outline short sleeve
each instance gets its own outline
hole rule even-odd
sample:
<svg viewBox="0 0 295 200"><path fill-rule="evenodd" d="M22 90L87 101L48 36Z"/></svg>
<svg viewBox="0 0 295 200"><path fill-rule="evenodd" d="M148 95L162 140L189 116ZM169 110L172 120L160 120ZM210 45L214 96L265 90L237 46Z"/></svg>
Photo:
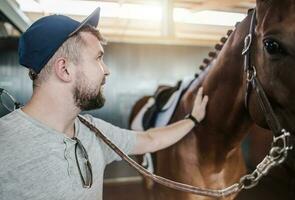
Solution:
<svg viewBox="0 0 295 200"><path fill-rule="evenodd" d="M84 115L85 118L89 120L112 142L117 146L126 154L131 154L133 149L134 149L136 142L136 132L118 127L98 118L96 118L90 115ZM99 140L102 150L106 164L108 164L116 160L118 161L121 160L120 156L119 156L103 141L99 138L96 138Z"/></svg>

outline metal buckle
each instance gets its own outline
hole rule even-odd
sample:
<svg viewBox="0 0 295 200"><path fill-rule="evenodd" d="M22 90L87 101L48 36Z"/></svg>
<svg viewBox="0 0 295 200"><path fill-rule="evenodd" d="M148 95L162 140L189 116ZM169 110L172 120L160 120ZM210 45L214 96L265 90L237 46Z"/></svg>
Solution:
<svg viewBox="0 0 295 200"><path fill-rule="evenodd" d="M247 71L247 80L246 78L247 82L251 82L252 81L255 76L256 78L256 70L255 66L252 66L250 70L249 68Z"/></svg>
<svg viewBox="0 0 295 200"><path fill-rule="evenodd" d="M252 33L250 33L245 37L244 42L244 48L242 52L242 55L245 55L250 49L252 42Z"/></svg>
<svg viewBox="0 0 295 200"><path fill-rule="evenodd" d="M280 136L276 137L273 138L273 146L270 151L268 155L264 158L262 162L259 163L254 171L250 174L248 174L244 176L240 179L239 185L243 190L243 188L248 189L253 187L256 186L260 179L264 176L268 174L268 173L273 167L278 165L282 163L286 158L288 154L288 150L292 149L293 148L289 140L290 134L289 132L288 132L284 129L281 130L282 134Z"/></svg>
<svg viewBox="0 0 295 200"><path fill-rule="evenodd" d="M290 142L290 133L288 132L284 129L281 130L282 134L280 136L276 137L273 138L273 142L272 145L273 145L270 151L270 155L277 163L278 164L283 163L286 158L288 154L288 151L293 149L293 147L291 143Z"/></svg>

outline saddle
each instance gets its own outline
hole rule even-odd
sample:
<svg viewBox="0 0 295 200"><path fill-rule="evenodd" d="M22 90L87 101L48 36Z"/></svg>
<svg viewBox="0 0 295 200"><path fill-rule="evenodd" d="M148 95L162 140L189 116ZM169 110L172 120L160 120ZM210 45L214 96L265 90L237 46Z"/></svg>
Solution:
<svg viewBox="0 0 295 200"><path fill-rule="evenodd" d="M150 97L144 106L140 110L133 120L130 126L132 130L137 130L139 131L146 130L153 127L161 127L166 126L169 122L182 96L189 87L195 80L190 77L189 77L177 82L176 86L171 86L163 85L158 87L154 95Z"/></svg>
<svg viewBox="0 0 295 200"><path fill-rule="evenodd" d="M189 87L190 85L195 79L189 78L177 82L176 86L171 86L163 85L158 87L154 95L150 97L146 103L141 109L138 113L133 120L131 124L131 130L146 130L153 127L157 127L166 126L170 120L182 96ZM142 166L146 168L149 172L154 173L154 163L156 163L155 155L152 156L151 153L148 153L143 156ZM148 187L151 188L153 184L151 183L147 183Z"/></svg>
<svg viewBox="0 0 295 200"><path fill-rule="evenodd" d="M153 97L155 101L154 100L154 104L150 107L148 108L143 117L142 121L143 129L146 130L150 128L155 127L157 116L159 112L163 111L164 106L166 105L170 98L179 88L181 84L181 81L179 81L174 87L170 86L163 85L158 87Z"/></svg>

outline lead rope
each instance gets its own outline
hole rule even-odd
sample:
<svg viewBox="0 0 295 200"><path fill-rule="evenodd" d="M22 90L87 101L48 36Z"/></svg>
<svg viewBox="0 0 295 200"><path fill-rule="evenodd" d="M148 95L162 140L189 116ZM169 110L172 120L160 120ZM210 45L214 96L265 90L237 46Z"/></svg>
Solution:
<svg viewBox="0 0 295 200"><path fill-rule="evenodd" d="M234 184L227 188L218 190L219 189L204 189L186 184L181 183L170 180L154 174L148 171L127 155L121 150L113 143L99 130L93 125L82 117L78 116L79 120L92 131L95 133L96 137L100 138L114 151L124 160L131 166L136 169L139 173L146 177L147 177L160 184L170 188L185 192L187 192L199 195L213 197L224 197L237 192L242 189L241 185L238 183Z"/></svg>
<svg viewBox="0 0 295 200"><path fill-rule="evenodd" d="M282 135L278 137L274 137L273 146L270 151L269 155L266 156L261 163L259 163L253 173L245 175L241 178L239 182L232 185L223 189L212 189L202 188L170 180L160 176L158 176L148 171L132 159L121 150L113 143L99 130L93 125L81 116L79 115L78 117L80 121L92 131L95 133L96 137L100 138L114 151L124 160L132 167L136 169L142 175L149 178L158 183L167 187L181 191L204 196L219 198L221 197L225 197L238 192L243 189L248 189L254 187L258 183L260 179L268 173L270 169L277 165L281 163L286 159L288 150L292 149L288 141L290 134L284 130L282 130Z"/></svg>

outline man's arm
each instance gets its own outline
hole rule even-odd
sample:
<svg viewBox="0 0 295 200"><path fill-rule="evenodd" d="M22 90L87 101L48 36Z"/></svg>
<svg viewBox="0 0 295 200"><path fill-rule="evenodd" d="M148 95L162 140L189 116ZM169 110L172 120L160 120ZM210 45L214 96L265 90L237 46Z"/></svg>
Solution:
<svg viewBox="0 0 295 200"><path fill-rule="evenodd" d="M172 145L178 141L186 135L195 126L194 122L190 119L184 119L169 125L165 127L157 128L153 128L143 132L137 134L137 141L134 149L131 154L142 154L150 152L154 152L163 149ZM198 122L202 121L205 116L206 107L208 100L208 96L203 96L203 88L200 88L195 99L194 105L191 115L195 117Z"/></svg>

